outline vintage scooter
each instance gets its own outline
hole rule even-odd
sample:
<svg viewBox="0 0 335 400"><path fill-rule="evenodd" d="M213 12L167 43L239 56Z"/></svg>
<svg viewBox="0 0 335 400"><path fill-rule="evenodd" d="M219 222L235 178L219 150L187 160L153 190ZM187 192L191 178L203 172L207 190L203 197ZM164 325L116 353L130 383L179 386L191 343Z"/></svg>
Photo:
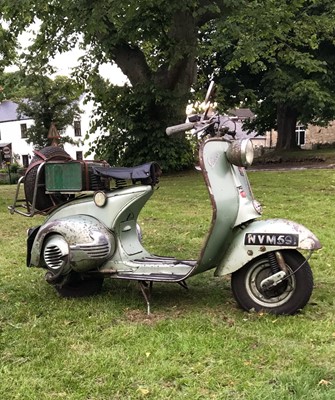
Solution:
<svg viewBox="0 0 335 400"><path fill-rule="evenodd" d="M235 140L225 134L218 115L209 116L209 106L203 115L190 117L190 122L167 128L168 134L190 130L200 139L199 154L200 167L210 196L213 211L211 225L197 259L192 260L151 254L142 245L141 234L137 221L140 211L153 194L161 172L158 164L153 162L131 168L115 168L99 162L86 162L74 161L59 147L48 147L36 154L24 177L19 181L13 205L9 207L10 212L28 216L39 214L47 215L45 223L29 230L27 242L27 266L46 269L45 279L63 296L77 297L98 292L101 288L105 277L138 281L147 304L147 312L150 313L150 296L153 282L177 283L185 287L188 278L211 269L218 278L231 273L232 292L238 304L245 310L263 311L275 314L294 314L307 304L313 290L313 278L308 260L313 251L321 248L320 242L313 233L303 226L285 219L260 219L261 207L252 194L245 168L251 165L253 158L253 146L249 139ZM213 86L211 83L205 102L209 103ZM22 184L26 198L19 200ZM300 250L307 250L307 259L301 254Z"/></svg>

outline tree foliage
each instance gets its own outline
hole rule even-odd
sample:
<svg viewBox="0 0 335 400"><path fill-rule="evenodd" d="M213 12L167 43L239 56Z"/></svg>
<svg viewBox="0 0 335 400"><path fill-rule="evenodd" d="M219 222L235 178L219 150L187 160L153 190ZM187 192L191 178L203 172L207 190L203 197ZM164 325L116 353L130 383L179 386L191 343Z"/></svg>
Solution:
<svg viewBox="0 0 335 400"><path fill-rule="evenodd" d="M6 98L5 90L5 86L7 86L8 80L8 76L4 72L5 67L10 65L15 61L16 57L16 51L15 51L17 43L15 37L12 32L8 31L3 25L0 17L0 102Z"/></svg>
<svg viewBox="0 0 335 400"><path fill-rule="evenodd" d="M58 131L64 130L67 126L72 125L75 118L80 116L79 98L82 92L82 88L72 80L66 77L59 76L54 79L45 76L35 75L29 75L24 77L24 86L21 85L14 98L18 104L18 114L34 119L34 124L27 131L27 141L39 149L49 144L47 137L52 123L54 123ZM69 137L61 135L61 143L72 141Z"/></svg>
<svg viewBox="0 0 335 400"><path fill-rule="evenodd" d="M241 102L253 108L258 117L248 126L261 132L274 128L278 130L277 148L290 149L296 145L295 130L297 121L303 124L310 123L324 125L335 118L335 52L334 39L335 3L328 0L295 0L291 1L281 0L260 1L251 1L237 14L232 15L220 26L210 27L202 39L205 44L211 38L211 53L208 58L209 63L203 69L216 69L219 79L224 86L224 97L231 99L230 105L235 102Z"/></svg>
<svg viewBox="0 0 335 400"><path fill-rule="evenodd" d="M168 139L164 133L167 125L183 122L185 118L185 110L191 88L196 76L196 58L198 54L197 42L199 29L208 21L226 16L235 5L242 3L235 0L218 1L199 0L171 1L133 0L126 2L111 0L100 1L72 0L37 2L27 0L23 4L13 3L8 0L1 0L4 17L9 21L12 31L19 32L37 18L42 21L40 32L26 59L32 64L36 59L45 61L57 52L71 49L79 42L87 51L77 76L85 81L97 104L96 113L100 120L99 127L105 129L106 134L101 137L97 149L98 153L110 154L110 161L125 164L153 159L159 161L165 169L181 169L191 165L192 155L191 148L184 138ZM128 78L130 84L121 89L114 87L107 81L102 81L97 75L98 66L105 62L116 63Z"/></svg>
<svg viewBox="0 0 335 400"><path fill-rule="evenodd" d="M15 59L16 55L16 50L15 52L17 42L14 34L4 26L3 22L1 22L1 17L0 19L0 72L2 72L4 68L5 67L11 64Z"/></svg>
<svg viewBox="0 0 335 400"><path fill-rule="evenodd" d="M103 128L105 133L96 144L97 154L108 157L110 162L126 165L151 159L159 160L165 169L180 169L190 165L192 158L191 148L184 138L168 139L164 132L167 125L183 122L186 104L190 97L190 89L195 82L197 59L207 78L215 73L226 107L242 103L254 108L258 115L253 126L261 131L272 128L279 129L278 147L289 148L295 144L294 129L296 122L325 124L335 117L334 88L334 3L330 0L239 0L195 0L175 1L132 0L125 3L114 0L72 0L37 2L30 0L18 3L7 0L0 0L2 17L8 21L11 33L19 33L37 19L41 21L40 33L26 57L26 64L33 68L38 60L38 71L55 53L70 50L79 44L86 51L76 75L86 86L96 104L93 128ZM98 73L99 66L106 62L118 65L128 78L128 86L118 88L101 79Z"/></svg>
<svg viewBox="0 0 335 400"><path fill-rule="evenodd" d="M21 90L24 88L24 75L19 70L14 72L4 72L0 73L0 84L1 88L0 93L0 102L6 100L14 100L19 98Z"/></svg>

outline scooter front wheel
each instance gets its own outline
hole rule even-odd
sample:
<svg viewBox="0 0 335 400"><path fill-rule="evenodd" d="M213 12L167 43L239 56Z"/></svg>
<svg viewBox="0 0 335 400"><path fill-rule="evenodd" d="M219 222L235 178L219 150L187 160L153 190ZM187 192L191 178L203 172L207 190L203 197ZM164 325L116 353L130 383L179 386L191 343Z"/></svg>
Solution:
<svg viewBox="0 0 335 400"><path fill-rule="evenodd" d="M76 298L92 296L96 294L100 293L103 284L104 278L103 276L91 276L82 274L75 272L70 272L70 274L66 277L64 281L53 284L55 289L61 297L66 298ZM46 278L47 282L48 280L47 276Z"/></svg>
<svg viewBox="0 0 335 400"><path fill-rule="evenodd" d="M307 303L312 293L313 287L313 276L310 266L302 254L295 250L284 250L280 252L284 258L287 269L287 276L279 283L275 286L265 289L261 287L261 282L273 274L267 254L265 254L251 261L242 268L233 273L231 281L232 289L235 299L242 308L248 311L263 311L275 314L281 314L290 315L294 314L303 308Z"/></svg>

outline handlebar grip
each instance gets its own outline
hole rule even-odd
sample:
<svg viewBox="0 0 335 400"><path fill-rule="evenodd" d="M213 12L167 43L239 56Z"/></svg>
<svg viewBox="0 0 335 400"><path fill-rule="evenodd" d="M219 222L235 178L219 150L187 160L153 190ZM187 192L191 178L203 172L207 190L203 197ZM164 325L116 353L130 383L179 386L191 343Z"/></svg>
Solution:
<svg viewBox="0 0 335 400"><path fill-rule="evenodd" d="M185 123L173 126L167 127L166 130L166 134L170 136L171 135L177 133L184 132L193 128L194 127L194 123L188 122L190 123Z"/></svg>

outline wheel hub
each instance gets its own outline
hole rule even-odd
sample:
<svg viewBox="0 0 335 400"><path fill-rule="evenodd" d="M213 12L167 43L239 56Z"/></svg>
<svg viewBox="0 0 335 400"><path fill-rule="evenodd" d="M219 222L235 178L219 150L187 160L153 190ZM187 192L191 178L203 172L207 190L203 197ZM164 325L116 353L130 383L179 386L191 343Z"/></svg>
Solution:
<svg viewBox="0 0 335 400"><path fill-rule="evenodd" d="M283 271L280 271L276 273L261 281L260 286L263 290L268 290L276 286L280 283L282 282L286 275L287 274Z"/></svg>
<svg viewBox="0 0 335 400"><path fill-rule="evenodd" d="M247 277L247 281L246 288L252 298L263 307L277 307L287 301L291 296L293 292L294 279L294 275L290 276L290 278L283 280L274 285L267 287L261 284L263 283L270 282L276 274L272 274L269 263L263 261L258 264L256 264L254 268L250 270Z"/></svg>

